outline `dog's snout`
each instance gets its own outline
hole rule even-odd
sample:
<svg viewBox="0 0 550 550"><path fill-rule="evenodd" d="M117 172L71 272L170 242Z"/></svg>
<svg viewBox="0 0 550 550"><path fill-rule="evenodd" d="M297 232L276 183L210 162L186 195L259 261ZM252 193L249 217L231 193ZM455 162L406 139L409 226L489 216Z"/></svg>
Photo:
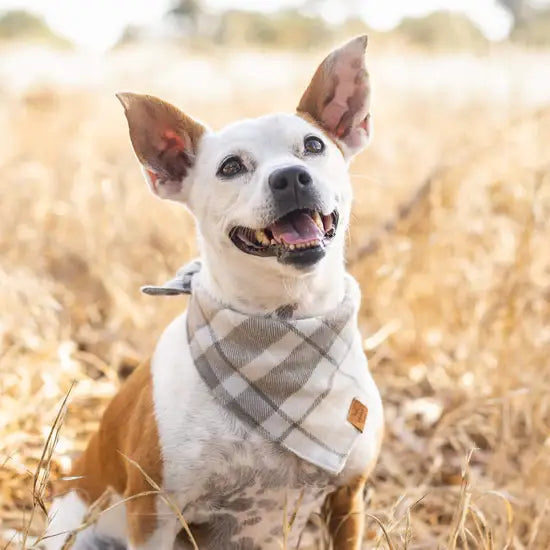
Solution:
<svg viewBox="0 0 550 550"><path fill-rule="evenodd" d="M315 209L318 205L318 194L313 183L313 178L306 168L301 166L291 166L274 170L268 178L268 183L271 191L276 213L283 215L293 210L303 208L308 208Z"/></svg>
<svg viewBox="0 0 550 550"><path fill-rule="evenodd" d="M312 177L306 169L300 166L292 166L290 167L280 168L274 171L269 177L269 185L274 193L279 193L284 192L294 194L299 188L307 186L312 183Z"/></svg>

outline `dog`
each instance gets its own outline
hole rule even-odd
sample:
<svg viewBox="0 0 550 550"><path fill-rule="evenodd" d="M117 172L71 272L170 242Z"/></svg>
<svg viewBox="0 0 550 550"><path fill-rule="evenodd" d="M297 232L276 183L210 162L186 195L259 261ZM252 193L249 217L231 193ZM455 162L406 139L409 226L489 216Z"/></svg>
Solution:
<svg viewBox="0 0 550 550"><path fill-rule="evenodd" d="M344 252L352 200L348 166L350 159L365 147L370 139L369 79L365 64L366 36L360 36L332 52L320 64L293 114L274 114L236 122L216 133L167 102L151 96L128 93L117 94L125 110L131 141L149 187L155 196L184 204L196 219L200 258L156 293L192 293L188 309L165 329L150 360L130 375L109 405L85 452L74 462L70 477L57 483L44 545L49 550L62 547L69 532L75 549L112 548L155 550L178 548L265 550L297 547L310 514L323 511L334 550L362 548L365 483L376 462L383 437L383 411L380 396L366 364L357 323L358 285L345 271ZM111 488L110 506L93 525L78 529L89 517L89 507Z"/></svg>

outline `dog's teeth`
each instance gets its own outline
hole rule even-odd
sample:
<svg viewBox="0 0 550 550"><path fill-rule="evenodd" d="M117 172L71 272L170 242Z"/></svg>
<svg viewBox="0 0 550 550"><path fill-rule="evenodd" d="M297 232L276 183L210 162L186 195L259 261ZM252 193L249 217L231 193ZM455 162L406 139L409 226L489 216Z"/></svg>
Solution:
<svg viewBox="0 0 550 550"><path fill-rule="evenodd" d="M311 216L316 225L318 226L321 231L324 231L324 227L322 219L320 214L318 211L314 211Z"/></svg>
<svg viewBox="0 0 550 550"><path fill-rule="evenodd" d="M327 215L323 215L323 229L325 233L329 231L333 228L333 219L331 214Z"/></svg>
<svg viewBox="0 0 550 550"><path fill-rule="evenodd" d="M260 243L264 245L268 245L269 244L269 240L263 230L256 230L255 234L256 240Z"/></svg>
<svg viewBox="0 0 550 550"><path fill-rule="evenodd" d="M290 250L294 250L295 249L295 245L293 244L292 244L289 246Z"/></svg>
<svg viewBox="0 0 550 550"><path fill-rule="evenodd" d="M274 240L276 239L271 239L271 245L275 245L278 243Z"/></svg>

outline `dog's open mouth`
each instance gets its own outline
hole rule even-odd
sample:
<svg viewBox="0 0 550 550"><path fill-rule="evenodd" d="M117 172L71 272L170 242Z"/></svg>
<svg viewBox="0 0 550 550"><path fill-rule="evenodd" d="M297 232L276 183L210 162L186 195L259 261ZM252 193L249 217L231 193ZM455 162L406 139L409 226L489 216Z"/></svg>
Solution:
<svg viewBox="0 0 550 550"><path fill-rule="evenodd" d="M314 263L323 257L326 247L336 234L338 222L338 213L335 209L331 214L324 215L318 211L307 209L300 209L293 211L278 219L263 229L255 229L238 226L232 228L229 235L233 243L243 252L264 257L275 256L283 263L290 263L306 265Z"/></svg>

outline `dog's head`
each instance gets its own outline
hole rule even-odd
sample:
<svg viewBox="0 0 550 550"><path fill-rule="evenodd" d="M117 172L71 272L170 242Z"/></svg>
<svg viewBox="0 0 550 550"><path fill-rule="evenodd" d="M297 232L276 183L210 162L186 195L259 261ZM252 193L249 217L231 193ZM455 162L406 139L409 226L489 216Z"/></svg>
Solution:
<svg viewBox="0 0 550 550"><path fill-rule="evenodd" d="M237 122L217 132L211 131L170 104L150 96L127 93L117 94L125 109L132 143L151 191L158 197L185 203L196 217L203 246L215 255L281 270L313 270L333 247L342 250L351 206L351 189L347 168L349 159L367 144L369 136L369 82L364 60L367 37L359 37L333 52L321 63L298 105L296 114L274 114Z"/></svg>

